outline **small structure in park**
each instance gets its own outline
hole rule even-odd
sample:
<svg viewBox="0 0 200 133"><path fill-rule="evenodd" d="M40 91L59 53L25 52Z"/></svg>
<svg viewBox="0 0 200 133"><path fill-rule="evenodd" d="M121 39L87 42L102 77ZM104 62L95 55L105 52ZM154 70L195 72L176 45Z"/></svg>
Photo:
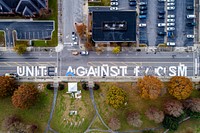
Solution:
<svg viewBox="0 0 200 133"><path fill-rule="evenodd" d="M73 82L74 83L68 83L68 92L66 93L70 93L72 98L75 98L80 99L82 97L81 94L81 90L78 90L77 83Z"/></svg>

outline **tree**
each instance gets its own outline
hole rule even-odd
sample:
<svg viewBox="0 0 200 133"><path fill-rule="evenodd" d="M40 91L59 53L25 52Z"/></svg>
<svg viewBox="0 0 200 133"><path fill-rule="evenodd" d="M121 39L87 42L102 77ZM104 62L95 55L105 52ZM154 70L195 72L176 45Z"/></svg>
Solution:
<svg viewBox="0 0 200 133"><path fill-rule="evenodd" d="M93 90L97 90L101 87L99 85L95 83L93 89Z"/></svg>
<svg viewBox="0 0 200 133"><path fill-rule="evenodd" d="M13 96L12 97L12 103L15 107L23 109L28 108L33 105L34 105L34 104L37 100L39 93L39 92L35 87L33 84L24 84L20 85L19 89L15 91Z"/></svg>
<svg viewBox="0 0 200 133"><path fill-rule="evenodd" d="M3 121L2 128L7 131L9 132L16 133L35 133L35 131L37 128L37 126L35 125L27 125L23 123L22 123L21 119L13 115L11 116L10 116L4 119Z"/></svg>
<svg viewBox="0 0 200 133"><path fill-rule="evenodd" d="M175 117L167 115L166 115L163 121L163 123L162 123L164 128L172 130L177 130L179 125L179 119Z"/></svg>
<svg viewBox="0 0 200 133"><path fill-rule="evenodd" d="M141 127L141 126L143 123L140 117L140 114L137 112L130 112L129 114L128 112L127 119L127 123L130 125L137 127Z"/></svg>
<svg viewBox="0 0 200 133"><path fill-rule="evenodd" d="M117 109L126 103L127 99L127 96L124 90L115 86L111 86L113 87L109 88L106 99L106 103L113 107L113 108Z"/></svg>
<svg viewBox="0 0 200 133"><path fill-rule="evenodd" d="M120 51L120 47L118 46L114 48L113 47L112 53L114 54L118 54Z"/></svg>
<svg viewBox="0 0 200 133"><path fill-rule="evenodd" d="M188 98L192 92L193 88L193 86L192 82L188 78L180 76L174 76L176 77L172 77L169 82L168 89L169 93L173 96L179 100Z"/></svg>
<svg viewBox="0 0 200 133"><path fill-rule="evenodd" d="M87 28L85 24L83 23L79 24L75 23L76 28L77 32L80 37L81 38L82 38L86 31L86 27Z"/></svg>
<svg viewBox="0 0 200 133"><path fill-rule="evenodd" d="M183 108L183 106L181 102L177 100L169 100L165 102L164 105L164 111L165 113L174 117L178 117L182 115L184 113Z"/></svg>
<svg viewBox="0 0 200 133"><path fill-rule="evenodd" d="M121 125L119 119L115 117L111 118L108 124L108 125L112 130L116 130L120 129Z"/></svg>
<svg viewBox="0 0 200 133"><path fill-rule="evenodd" d="M23 44L17 44L19 45L15 45L14 49L17 53L17 54L21 55L25 53L27 50L27 45Z"/></svg>
<svg viewBox="0 0 200 133"><path fill-rule="evenodd" d="M158 109L154 107L150 107L145 113L145 115L149 118L147 119L152 120L156 123L161 123L164 119L164 115L163 111L161 111Z"/></svg>
<svg viewBox="0 0 200 133"><path fill-rule="evenodd" d="M0 85L0 97L4 97L11 96L13 93L17 88L17 84L13 78L8 77L4 76L0 76L0 82L1 80Z"/></svg>
<svg viewBox="0 0 200 133"><path fill-rule="evenodd" d="M161 89L163 86L162 82L156 77L152 76L145 76L142 78L138 79L137 86L140 90L140 93L142 98L151 99L155 99L160 95L161 91Z"/></svg>
<svg viewBox="0 0 200 133"><path fill-rule="evenodd" d="M189 109L194 112L200 112L200 98L192 98L185 100L183 103L183 105L185 109Z"/></svg>

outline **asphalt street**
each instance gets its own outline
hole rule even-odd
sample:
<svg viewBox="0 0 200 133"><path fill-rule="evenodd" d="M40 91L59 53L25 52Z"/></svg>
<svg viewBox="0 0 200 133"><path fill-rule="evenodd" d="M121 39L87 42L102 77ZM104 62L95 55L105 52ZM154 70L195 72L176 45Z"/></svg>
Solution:
<svg viewBox="0 0 200 133"><path fill-rule="evenodd" d="M65 52L68 50L64 50L60 55L60 58L59 63L61 67L61 76L65 75L69 65L75 68L79 66L89 67L90 66L100 66L104 64L108 64L110 66L126 66L130 67L139 66L149 67L147 66L156 67L161 66L165 67L172 66L177 66L180 64L185 64L188 68L188 76L192 76L194 72L193 73L194 65L194 54L192 53L183 53L167 52L163 53L157 52L156 54L152 53L147 54L143 52L122 52L118 55L115 55L110 52L106 52L99 55L98 55L94 52L90 52L90 56L80 56L82 55L75 56L70 53L72 52ZM0 56L0 75L2 75L6 73L16 72L17 65L18 66L57 66L57 53L44 52L42 53L37 52L33 52L30 54L26 54L23 56L19 56L14 53L7 52L1 55ZM177 55L174 59L172 55Z"/></svg>

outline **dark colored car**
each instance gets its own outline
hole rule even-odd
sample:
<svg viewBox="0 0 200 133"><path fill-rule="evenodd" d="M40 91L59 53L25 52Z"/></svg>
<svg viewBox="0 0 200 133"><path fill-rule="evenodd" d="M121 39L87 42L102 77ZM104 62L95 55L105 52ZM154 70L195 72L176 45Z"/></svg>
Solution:
<svg viewBox="0 0 200 133"><path fill-rule="evenodd" d="M166 34L166 32L162 31L164 32L158 32L157 34L160 36L165 36Z"/></svg>
<svg viewBox="0 0 200 133"><path fill-rule="evenodd" d="M132 6L136 6L136 2L129 2L129 5Z"/></svg>
<svg viewBox="0 0 200 133"><path fill-rule="evenodd" d="M136 2L136 0L129 0L129 2Z"/></svg>
<svg viewBox="0 0 200 133"><path fill-rule="evenodd" d="M158 11L159 14L165 14L165 11L163 9L162 11Z"/></svg>
<svg viewBox="0 0 200 133"><path fill-rule="evenodd" d="M158 15L158 19L164 19L165 18L164 15Z"/></svg>
<svg viewBox="0 0 200 133"><path fill-rule="evenodd" d="M196 26L196 23L194 22L190 23L186 23L187 26L191 27Z"/></svg>
<svg viewBox="0 0 200 133"><path fill-rule="evenodd" d="M148 14L147 13L147 11L140 11L140 15Z"/></svg>
<svg viewBox="0 0 200 133"><path fill-rule="evenodd" d="M194 10L194 7L192 6L187 6L186 9L189 10Z"/></svg>
<svg viewBox="0 0 200 133"><path fill-rule="evenodd" d="M147 7L145 6L140 6L140 10L147 10Z"/></svg>

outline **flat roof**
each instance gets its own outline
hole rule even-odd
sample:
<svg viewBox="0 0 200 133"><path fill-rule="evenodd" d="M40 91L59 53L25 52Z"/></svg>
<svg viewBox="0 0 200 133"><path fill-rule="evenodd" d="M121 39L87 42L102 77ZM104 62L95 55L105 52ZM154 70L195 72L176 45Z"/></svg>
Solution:
<svg viewBox="0 0 200 133"><path fill-rule="evenodd" d="M92 33L92 37L93 41L98 42L132 42L136 41L136 12L134 11L93 11Z"/></svg>

